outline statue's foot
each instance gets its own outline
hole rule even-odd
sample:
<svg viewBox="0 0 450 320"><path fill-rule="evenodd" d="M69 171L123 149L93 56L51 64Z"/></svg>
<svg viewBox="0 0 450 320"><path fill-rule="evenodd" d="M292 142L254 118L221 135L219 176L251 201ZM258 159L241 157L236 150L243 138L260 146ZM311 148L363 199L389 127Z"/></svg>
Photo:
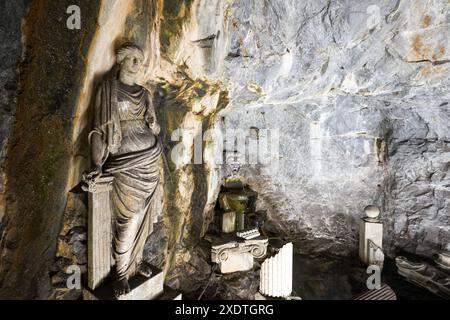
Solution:
<svg viewBox="0 0 450 320"><path fill-rule="evenodd" d="M130 287L127 279L126 278L121 280L116 280L113 287L115 297L118 298L123 295L128 294L130 291Z"/></svg>
<svg viewBox="0 0 450 320"><path fill-rule="evenodd" d="M145 277L150 278L152 274L152 268L146 263L141 263L139 267L138 271L141 275Z"/></svg>

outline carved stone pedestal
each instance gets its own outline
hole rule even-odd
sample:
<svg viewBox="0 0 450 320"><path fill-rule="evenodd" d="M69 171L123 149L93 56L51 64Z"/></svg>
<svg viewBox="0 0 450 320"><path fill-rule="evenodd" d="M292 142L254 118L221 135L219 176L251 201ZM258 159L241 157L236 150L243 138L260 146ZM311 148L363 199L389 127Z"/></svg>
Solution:
<svg viewBox="0 0 450 320"><path fill-rule="evenodd" d="M110 195L114 178L109 176L103 176L96 180L87 180L83 189L88 192L89 209L88 218L88 286L90 290L84 290L83 297L88 300L143 300L166 299L181 299L181 295L167 287L165 291L164 284L164 276L161 270L153 268L152 277L148 278L140 275L135 276L129 280L131 292L116 299L113 295L113 284L110 278L114 260L112 254L113 224L113 216L110 199Z"/></svg>
<svg viewBox="0 0 450 320"><path fill-rule="evenodd" d="M368 265L377 264L382 264L382 260L384 260L384 256L382 252L383 226L382 223L375 219L365 218L361 220L360 229L360 243L359 254L361 261Z"/></svg>
<svg viewBox="0 0 450 320"><path fill-rule="evenodd" d="M223 233L231 233L235 231L236 227L236 212L232 211L228 211L230 212L223 213L221 217L221 228Z"/></svg>
<svg viewBox="0 0 450 320"><path fill-rule="evenodd" d="M94 290L109 276L113 261L111 249L112 239L112 220L113 216L110 201L110 194L114 177L102 177L95 181L88 181L86 186L82 188L88 192L88 257L88 287L92 290Z"/></svg>
<svg viewBox="0 0 450 320"><path fill-rule="evenodd" d="M216 263L219 265L221 273L231 273L241 271L247 271L253 269L254 259L259 259L264 257L267 253L268 239L263 237L259 237L248 240L240 239L236 236L232 237L228 237L217 239L212 243L212 249L211 256L212 262Z"/></svg>

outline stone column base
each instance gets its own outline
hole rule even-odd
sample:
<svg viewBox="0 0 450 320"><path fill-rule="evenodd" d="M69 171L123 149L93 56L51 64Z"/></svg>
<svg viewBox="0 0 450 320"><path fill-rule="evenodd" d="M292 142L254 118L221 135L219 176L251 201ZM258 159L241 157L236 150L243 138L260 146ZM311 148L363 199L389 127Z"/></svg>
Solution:
<svg viewBox="0 0 450 320"><path fill-rule="evenodd" d="M211 257L212 262L218 264L222 274L252 270L254 263L254 258L259 259L264 258L267 252L268 239L263 237L259 237L252 239L245 240L243 239L239 239L235 236L231 237L226 237L212 244Z"/></svg>

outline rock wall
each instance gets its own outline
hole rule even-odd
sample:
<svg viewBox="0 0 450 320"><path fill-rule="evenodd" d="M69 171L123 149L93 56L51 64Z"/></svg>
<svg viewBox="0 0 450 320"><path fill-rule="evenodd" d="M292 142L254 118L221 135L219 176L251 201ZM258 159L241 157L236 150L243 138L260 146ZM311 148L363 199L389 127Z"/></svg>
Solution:
<svg viewBox="0 0 450 320"><path fill-rule="evenodd" d="M449 1L378 1L375 6L369 1L305 1L273 0L268 1L198 1L194 3L196 21L192 23L185 36L190 40L207 39L208 45L182 46L180 56L194 72L225 82L230 93L230 106L219 114L221 129L276 129L279 135L279 157L263 160L260 166L246 166L242 173L252 188L260 194L259 208L268 210L271 227L296 242L296 249L306 253L355 254L357 243L357 224L365 206L374 202L382 208L387 252L392 255L397 247L428 256L449 242L448 166L450 159L448 139L450 110L449 104Z"/></svg>
<svg viewBox="0 0 450 320"><path fill-rule="evenodd" d="M7 187L0 189L0 214L1 248L0 297L47 298L78 298L63 290L67 266L74 264L86 268L86 197L73 191L90 162L87 137L91 122L91 98L100 79L114 64L114 48L125 40L134 40L150 53L139 81L153 91L165 149L160 220L146 247L146 259L164 269L168 283L187 292L199 291L211 272L206 251L197 247L211 220L225 167L215 162L214 155L221 154L219 136L232 129L241 129L254 140L272 139L275 153L262 155L257 165L246 165L243 150L236 150L242 162L241 176L259 195L257 208L268 212L268 229L294 242L297 251L308 254L357 255L357 225L365 205L377 204L382 208L387 254L393 254L397 248L427 256L449 242L449 187L447 175L450 161L449 50L450 3L445 0L382 0L373 5L370 1L292 0L124 0L80 1L82 30L69 30L65 27L67 2L32 1L21 34L18 22L25 13L26 2L6 5L13 25L14 51L9 50L2 69L1 102L12 111L2 113L0 142L2 149L9 140L6 161L0 161ZM202 137L209 128L217 135L200 144L203 150L202 164L193 164L194 138ZM22 45L25 49L18 82L14 66L19 60ZM15 109L16 119L13 132L8 128ZM182 138L173 134L179 127L186 130ZM175 149L179 159L187 161L171 161ZM55 293L51 285L61 288Z"/></svg>
<svg viewBox="0 0 450 320"><path fill-rule="evenodd" d="M4 166L8 139L10 134L16 108L16 95L18 75L18 65L22 56L22 34L21 29L22 19L25 15L28 1L17 1L15 2L2 2L0 5L1 12L8 12L9 14L3 17L0 23L0 40L1 44L0 69L0 81L1 85L0 90L0 227L2 224L2 220L5 214L6 207L5 202L5 194L6 176Z"/></svg>
<svg viewBox="0 0 450 320"><path fill-rule="evenodd" d="M83 60L87 52L96 21L87 14L83 21L85 28L80 30L69 30L66 26L67 15L66 10L72 3L68 1L55 2L42 0L30 2L22 27L22 43L24 50L17 80L17 99L10 104L11 111L16 109L14 127L9 136L5 163L3 164L7 179L6 184L6 211L1 228L0 298L45 298L50 290L49 271L55 256L57 236L61 228L62 216L67 197L66 187L71 151L71 132L74 109L78 97L81 78L85 71ZM24 2L17 2L17 6L8 3L4 15L11 13L11 18L19 24L26 8ZM90 12L97 16L98 4L90 1L78 1L79 6L86 12ZM14 18L15 8L18 10Z"/></svg>

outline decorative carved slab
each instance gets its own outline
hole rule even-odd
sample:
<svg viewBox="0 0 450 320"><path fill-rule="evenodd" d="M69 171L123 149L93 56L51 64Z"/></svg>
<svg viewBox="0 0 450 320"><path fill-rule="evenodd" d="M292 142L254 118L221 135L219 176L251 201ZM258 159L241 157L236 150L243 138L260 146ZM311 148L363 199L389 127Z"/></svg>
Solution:
<svg viewBox="0 0 450 320"><path fill-rule="evenodd" d="M376 248L382 249L383 231L383 224L374 220L362 219L360 226L359 254L359 255L362 262L369 265L375 263L375 258L374 254L376 250L374 249L372 255L370 255L370 246L372 242L372 248ZM379 252L377 256L380 256Z"/></svg>
<svg viewBox="0 0 450 320"><path fill-rule="evenodd" d="M254 258L259 259L264 257L267 253L268 239L261 237L244 241L232 240L227 242L215 244L212 245L211 258L213 262L219 264L221 273L229 273L241 271L247 271L253 268Z"/></svg>
<svg viewBox="0 0 450 320"><path fill-rule="evenodd" d="M237 236L241 238L249 240L255 238L260 237L261 235L258 229L256 228L254 229L253 229L245 231L237 232Z"/></svg>

